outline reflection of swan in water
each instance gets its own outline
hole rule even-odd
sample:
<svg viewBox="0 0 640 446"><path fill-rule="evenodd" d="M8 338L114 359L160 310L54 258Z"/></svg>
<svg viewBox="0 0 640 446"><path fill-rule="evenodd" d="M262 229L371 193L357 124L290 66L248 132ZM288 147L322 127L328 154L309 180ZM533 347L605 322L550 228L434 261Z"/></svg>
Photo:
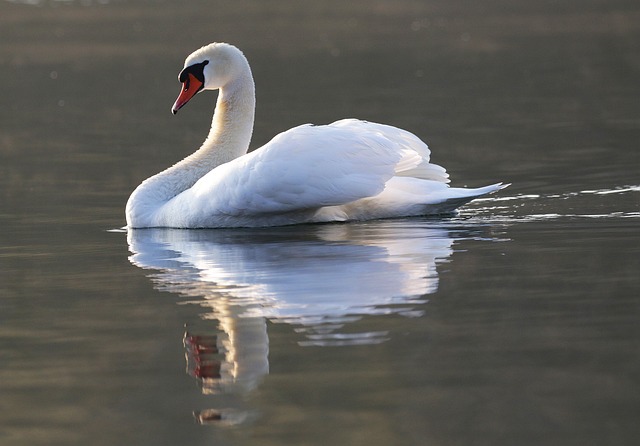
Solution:
<svg viewBox="0 0 640 446"><path fill-rule="evenodd" d="M159 271L150 276L158 289L194 298L195 302L208 309L203 318L217 320L223 334L207 338L187 332L185 340L194 375L202 379L206 391L252 390L268 371L268 339L266 321L285 322L298 326L304 337L300 345L345 345L383 342L389 335L385 332L354 333L348 330L348 323L367 315L396 313L411 316L421 315L418 305L425 302L424 295L436 292L438 284L436 265L451 256L454 240L447 229L430 227L422 221L404 222L383 221L344 225L322 225L266 229L204 230L150 229L128 231L132 263L139 267ZM207 351L220 361L212 360L210 368L200 367Z"/></svg>
<svg viewBox="0 0 640 446"><path fill-rule="evenodd" d="M410 305L423 302L422 295L433 293L437 288L436 264L451 256L453 240L446 229L414 226L395 227L390 223L354 225L323 225L296 230L281 228L268 231L262 230L197 231L162 229L136 230L128 232L132 263L143 268L161 270L152 277L158 288L180 294L206 298L200 304L212 307L211 317L218 319L233 306L235 318L262 317L312 328L344 323L360 315L396 312L412 314Z"/></svg>

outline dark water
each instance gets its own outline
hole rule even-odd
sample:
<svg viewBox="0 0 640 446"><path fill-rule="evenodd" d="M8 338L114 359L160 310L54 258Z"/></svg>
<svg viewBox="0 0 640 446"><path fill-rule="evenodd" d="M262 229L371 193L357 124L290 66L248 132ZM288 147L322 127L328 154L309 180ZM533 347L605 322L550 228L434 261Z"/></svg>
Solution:
<svg viewBox="0 0 640 446"><path fill-rule="evenodd" d="M0 2L0 349L0 445L348 444L353 445L633 445L640 434L640 152L640 6L634 1L351 1L189 2L132 0ZM163 230L123 232L127 194L142 180L186 155L200 143L208 128L213 97L199 96L176 118L169 111L179 87L175 78L186 55L198 46L215 40L234 43L246 52L257 82L258 106L253 148L293 125L354 116L408 128L430 143L434 161L447 167L455 185L481 186L498 180L514 184L493 198L476 202L451 219L415 219L255 230L189 231Z"/></svg>

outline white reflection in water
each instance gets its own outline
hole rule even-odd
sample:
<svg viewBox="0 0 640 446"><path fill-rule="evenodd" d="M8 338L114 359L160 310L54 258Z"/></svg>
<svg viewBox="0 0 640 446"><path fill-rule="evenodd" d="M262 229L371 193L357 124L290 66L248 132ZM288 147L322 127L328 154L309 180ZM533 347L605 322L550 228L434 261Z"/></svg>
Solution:
<svg viewBox="0 0 640 446"><path fill-rule="evenodd" d="M130 261L136 266L157 271L150 276L157 289L189 297L185 303L194 303L206 308L203 318L217 321L219 329L217 333L197 333L188 329L184 339L188 373L200 380L204 394L214 394L252 391L269 371L267 321L293 324L301 337L300 346L337 346L382 343L390 336L386 331L356 332L348 324L366 315L400 314L409 317L421 316L425 295L436 292L438 285L437 265L448 260L453 252L454 240L473 237L473 231L429 226L427 222L417 220L412 222L376 222L364 224L335 224L248 230L196 230L150 229L128 231ZM222 411L211 409L196 415L201 422L240 422L248 416L243 411Z"/></svg>
<svg viewBox="0 0 640 446"><path fill-rule="evenodd" d="M211 309L205 317L217 319L268 318L277 322L286 322L304 327L313 334L334 332L346 323L365 315L399 313L416 316L413 305L426 302L422 296L435 292L438 285L436 265L451 256L453 241L448 230L440 228L410 227L395 228L387 225L325 225L293 230L282 229L268 232L236 230L232 231L212 231L155 229L130 231L128 237L132 263L140 267L160 271L152 276L157 288L187 296L202 297L197 303ZM359 338L353 334L342 339L368 339L373 342L376 337L366 334ZM326 339L340 339L336 335Z"/></svg>

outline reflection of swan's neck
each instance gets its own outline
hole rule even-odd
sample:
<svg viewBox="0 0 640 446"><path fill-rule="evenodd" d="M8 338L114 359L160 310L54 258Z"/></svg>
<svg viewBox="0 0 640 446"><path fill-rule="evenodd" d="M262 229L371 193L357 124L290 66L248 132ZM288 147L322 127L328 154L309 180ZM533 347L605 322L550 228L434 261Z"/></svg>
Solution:
<svg viewBox="0 0 640 446"><path fill-rule="evenodd" d="M221 327L229 337L225 345L226 352L223 370L223 385L225 378L246 391L253 390L258 384L262 377L269 373L269 365L268 358L269 344L266 321L264 317L243 317L242 314L246 312L247 308L240 306L227 306L226 302L217 309L219 313L218 318Z"/></svg>
<svg viewBox="0 0 640 446"><path fill-rule="evenodd" d="M164 171L144 181L132 194L127 205L128 225L134 225L159 206L192 187L199 179L216 167L243 155L248 149L253 129L255 106L255 87L249 66L245 59L246 64L237 76L220 89L210 132L202 145L196 152Z"/></svg>

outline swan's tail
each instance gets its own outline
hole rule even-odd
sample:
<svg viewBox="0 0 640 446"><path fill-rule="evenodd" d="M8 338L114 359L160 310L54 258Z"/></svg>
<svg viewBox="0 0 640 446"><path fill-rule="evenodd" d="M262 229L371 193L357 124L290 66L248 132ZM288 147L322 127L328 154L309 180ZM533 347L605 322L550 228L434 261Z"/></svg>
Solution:
<svg viewBox="0 0 640 446"><path fill-rule="evenodd" d="M440 214L447 214L452 213L461 206L477 198L494 193L509 186L510 184L498 183L478 188L469 189L467 188L448 188L442 191L444 196L442 201L436 204L430 205L429 213Z"/></svg>

